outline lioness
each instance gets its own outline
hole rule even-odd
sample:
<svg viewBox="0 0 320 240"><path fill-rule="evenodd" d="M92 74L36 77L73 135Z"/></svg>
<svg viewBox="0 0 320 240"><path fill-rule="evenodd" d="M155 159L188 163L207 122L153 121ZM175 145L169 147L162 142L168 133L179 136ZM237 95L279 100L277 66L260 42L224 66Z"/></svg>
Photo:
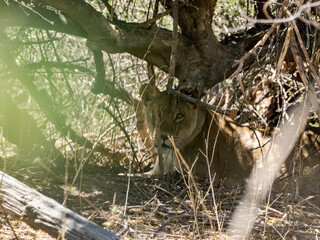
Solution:
<svg viewBox="0 0 320 240"><path fill-rule="evenodd" d="M159 123L162 141L162 153L164 156L164 174L175 168L179 168L177 162L176 155L167 136L172 136L175 145L178 149L184 159L192 169L194 174L201 177L208 177L209 173L219 180L223 180L226 185L237 185L242 184L249 175L254 163L267 153L270 146L270 137L263 136L261 132L252 130L248 127L238 125L230 118L214 112L198 105L185 101L180 98L165 91L161 92L154 84L141 86L141 92L146 122L151 135L154 133L157 124L155 120L159 119ZM313 136L314 142L308 140L313 135L306 132L301 137L303 148L299 157L303 158L302 161L308 160L314 167L319 163L320 156L319 151L319 139ZM157 161L154 168L151 172L153 174L160 174L159 162ZM312 148L310 155L305 153L306 148L308 152ZM292 153L289 158L294 157Z"/></svg>
<svg viewBox="0 0 320 240"><path fill-rule="evenodd" d="M144 107L146 123L150 133L154 133L156 124L155 120L158 116L160 127L162 142L162 152L164 155L164 172L168 173L172 167L178 167L177 161L168 136L172 136L174 143L179 150L182 156L192 169L196 176L207 177L209 173L217 179L223 179L227 185L237 185L242 183L248 176L254 162L261 154L264 146L268 139L262 136L261 132L255 132L248 128L239 126L226 116L222 116L211 111L205 108L183 100L175 95L170 94L166 91L160 92L156 86L152 85L142 86L142 100ZM159 174L159 162L156 163L152 173Z"/></svg>

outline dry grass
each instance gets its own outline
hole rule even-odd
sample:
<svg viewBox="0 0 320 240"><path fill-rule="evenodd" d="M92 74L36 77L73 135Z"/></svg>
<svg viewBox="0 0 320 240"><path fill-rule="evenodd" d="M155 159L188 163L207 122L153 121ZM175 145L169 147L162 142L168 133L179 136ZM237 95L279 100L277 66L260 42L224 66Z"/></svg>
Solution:
<svg viewBox="0 0 320 240"><path fill-rule="evenodd" d="M36 230L32 228L25 223L19 220L13 219L9 215L7 219L3 213L4 212L0 212L0 239L4 240L8 240L15 239L15 235L21 240L37 240L44 239L51 240L55 239L46 233L40 230Z"/></svg>
<svg viewBox="0 0 320 240"><path fill-rule="evenodd" d="M241 187L227 188L223 186L211 186L208 182L197 179L194 183L188 175L184 180L179 173L164 180L135 178L131 179L128 198L126 194L128 179L123 176L119 176L111 170L94 165L86 165L80 175L75 181L70 180L78 190L79 194L69 195L66 203L68 207L125 239L231 239L226 235L233 212L240 205L245 190ZM316 56L311 64L305 53L303 44L297 45L291 38L293 33L299 35L295 26L290 27L290 32L285 29L275 29L259 45L268 44L267 52L262 52L259 58L260 62L245 71L240 69L236 78L223 83L222 90L214 91L214 97L209 97L208 101L212 104L221 105L235 114L231 117L241 123L250 121L251 127L268 126L273 127L277 125L281 116L285 116L287 109L298 102L302 94L306 92L306 82L319 81L311 65L317 67L319 62L318 49L312 49L311 56ZM307 196L300 196L293 190L283 190L279 188L269 193L265 201L258 208L258 215L255 220L250 239L308 239L317 240L320 236L320 193L313 193ZM64 199L64 183L38 169L33 166L16 169L11 169L8 165L9 173L23 182L60 202ZM14 239L13 232L9 226L9 222L19 239L52 239L43 232L34 230L29 227L24 223L9 217L7 220L1 212L0 219L0 239ZM288 49L296 50L300 52L297 58L285 60ZM89 205L79 197L80 193L94 203L95 208ZM314 97L319 90L316 85L310 94ZM284 42L283 49L277 49L276 42ZM128 152L129 147L123 147L124 152ZM71 170L69 180L75 175ZM298 67L308 65L311 69ZM281 57L277 58L277 52L281 52ZM290 65L294 66L293 70L288 69ZM64 176L64 172L56 175Z"/></svg>
<svg viewBox="0 0 320 240"><path fill-rule="evenodd" d="M230 239L226 234L232 214L241 201L244 191L241 187L228 188L221 186L213 186L217 208L216 214L209 183L198 179L196 185L199 193L190 195L195 189L193 184L186 186L179 174L169 177L165 180L136 178L131 178L131 183L126 214L124 215L125 207L124 207L127 178L123 176L118 176L109 172L104 168L93 166L87 168L83 176L80 190L82 194L88 196L89 200L95 204L95 209L79 199L79 194L68 195L67 206L73 210L80 213L98 224L119 235L124 239ZM300 239L316 239L320 234L320 195L293 198L294 192L275 191L270 194L268 201L259 206L259 214L255 222L250 239L272 239ZM42 173L31 168L23 172L11 174L44 193L61 202L63 194L63 183L57 183L55 178L51 177L41 178ZM47 235L40 231L35 231L22 222L8 218L19 239L48 239ZM2 239L13 239L13 234L2 213L0 235ZM33 175L33 179L25 178L26 174ZM221 228L218 228L218 221ZM70 177L74 176L70 172ZM100 209L100 214L96 210Z"/></svg>

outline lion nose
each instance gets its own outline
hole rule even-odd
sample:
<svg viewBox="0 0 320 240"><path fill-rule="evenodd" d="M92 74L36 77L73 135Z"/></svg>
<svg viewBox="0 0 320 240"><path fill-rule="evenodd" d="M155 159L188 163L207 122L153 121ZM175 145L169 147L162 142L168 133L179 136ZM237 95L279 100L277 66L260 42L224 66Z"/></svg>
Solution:
<svg viewBox="0 0 320 240"><path fill-rule="evenodd" d="M168 136L167 135L163 135L162 133L161 138L164 143L168 138Z"/></svg>
<svg viewBox="0 0 320 240"><path fill-rule="evenodd" d="M166 147L172 148L172 144L167 135L161 135L162 141L162 145Z"/></svg>

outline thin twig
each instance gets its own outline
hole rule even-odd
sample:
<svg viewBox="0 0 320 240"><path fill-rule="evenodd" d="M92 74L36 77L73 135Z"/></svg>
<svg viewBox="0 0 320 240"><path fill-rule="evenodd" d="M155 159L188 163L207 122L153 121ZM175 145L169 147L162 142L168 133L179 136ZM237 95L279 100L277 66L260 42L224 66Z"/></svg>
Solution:
<svg viewBox="0 0 320 240"><path fill-rule="evenodd" d="M243 17L247 20L252 23L271 24L279 24L291 22L300 17L301 15L306 9L315 7L320 6L320 1L318 1L311 3L307 3L300 6L295 14L290 14L291 16L285 18L281 18L281 16L275 19L260 19L252 18L248 16L245 13Z"/></svg>
<svg viewBox="0 0 320 240"><path fill-rule="evenodd" d="M159 13L154 14L153 18L144 22L139 24L138 26L141 28L148 28L152 25L158 20L167 15L171 14L174 10L175 9L171 8L163 12L158 14ZM186 1L178 5L178 8L180 8L186 5L188 1ZM157 9L156 7L156 3L155 5L155 9ZM158 3L156 2L160 0L158 0L155 2Z"/></svg>
<svg viewBox="0 0 320 240"><path fill-rule="evenodd" d="M102 0L102 1L107 8L112 20L114 21L118 20L118 18L116 14L115 13L113 6L111 6L108 2L108 0Z"/></svg>
<svg viewBox="0 0 320 240"><path fill-rule="evenodd" d="M169 71L169 79L167 84L167 88L169 91L172 90L175 73L176 63L176 57L178 42L178 0L174 0L172 4L173 14L173 22L172 41L172 48L170 60Z"/></svg>
<svg viewBox="0 0 320 240"><path fill-rule="evenodd" d="M169 217L168 218L163 224L154 231L158 232L160 231L169 224L171 220L178 218L183 218L192 217L194 216L203 218L204 217L209 217L205 214L179 214L181 215L177 215Z"/></svg>
<svg viewBox="0 0 320 240"><path fill-rule="evenodd" d="M4 214L4 216L6 220L6 221L8 224L13 233L16 240L19 240L19 238L16 233L14 229L11 224L10 220L8 218L7 213L6 213L4 208L2 204L0 204L2 210Z"/></svg>
<svg viewBox="0 0 320 240"><path fill-rule="evenodd" d="M295 21L292 22L299 44L300 48L301 48L307 62L309 66L313 76L315 80L318 85L319 87L320 85L320 80L316 70L310 59L306 49L303 42L298 28L295 22Z"/></svg>
<svg viewBox="0 0 320 240"><path fill-rule="evenodd" d="M214 111L218 113L225 114L229 115L229 111L228 110L224 110L221 108L217 106L208 104L203 102L200 100L192 97L188 95L184 94L179 91L171 89L173 90L169 91L172 94L184 99L188 101L196 104L200 106L202 106L206 108Z"/></svg>
<svg viewBox="0 0 320 240"><path fill-rule="evenodd" d="M245 60L249 58L260 46L264 44L271 34L280 23L274 22L273 23L273 24L266 34L263 37L254 47L239 60L236 60L233 66L234 67L238 65L238 67L236 70L228 79L232 79L234 77L239 74L243 67ZM283 7L287 6L288 2L288 0L285 0L283 4ZM283 10L282 12L281 10L278 17L281 18L283 14Z"/></svg>

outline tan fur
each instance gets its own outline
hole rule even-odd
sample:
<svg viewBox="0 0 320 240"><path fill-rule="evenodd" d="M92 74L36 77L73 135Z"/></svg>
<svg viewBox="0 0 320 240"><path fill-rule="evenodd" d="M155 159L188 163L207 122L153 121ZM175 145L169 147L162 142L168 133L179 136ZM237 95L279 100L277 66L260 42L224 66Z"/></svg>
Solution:
<svg viewBox="0 0 320 240"><path fill-rule="evenodd" d="M201 177L207 177L210 170L211 176L216 175L216 179L223 180L229 185L241 184L250 173L254 160L261 156L261 150L258 146L265 144L266 140L259 132L255 133L247 127L240 127L227 117L224 117L192 103L184 101L173 95L166 92L160 92L157 88L148 87L142 97L147 125L152 134L155 129L155 117L157 113L160 119L160 130L162 135L173 137L175 144L190 167L194 165L193 169L195 174ZM177 166L175 154L172 159L171 165ZM153 171L157 174L159 170L157 168ZM162 147L167 153L168 151L166 147ZM165 140L167 146L169 140ZM158 108L158 112L154 111ZM169 169L165 165L165 169Z"/></svg>
<svg viewBox="0 0 320 240"><path fill-rule="evenodd" d="M161 92L153 85L147 87L143 86L142 102L144 106L145 116L146 122L150 133L155 132L155 120L157 114L160 120L160 131L163 136L172 136L175 144L179 150L182 156L193 170L196 175L202 177L208 177L210 171L212 177L216 174L216 179L223 180L228 185L237 185L242 184L249 175L251 171L253 164L266 154L270 146L271 138L263 136L261 132L252 130L249 127L239 126L231 119L189 102L185 102L177 97L165 91ZM315 139L314 135L309 132L303 132L301 140L301 149L298 157L303 163L307 159L312 166L319 164L320 155L318 150L319 148L319 139ZM173 168L178 166L177 161L172 149L164 145L170 145L168 140L163 140L164 170L165 174ZM159 163L157 162L154 169L150 172L154 174L159 174ZM312 149L313 153L311 156L307 153ZM289 155L291 159L294 154ZM282 153L273 153L280 155Z"/></svg>

